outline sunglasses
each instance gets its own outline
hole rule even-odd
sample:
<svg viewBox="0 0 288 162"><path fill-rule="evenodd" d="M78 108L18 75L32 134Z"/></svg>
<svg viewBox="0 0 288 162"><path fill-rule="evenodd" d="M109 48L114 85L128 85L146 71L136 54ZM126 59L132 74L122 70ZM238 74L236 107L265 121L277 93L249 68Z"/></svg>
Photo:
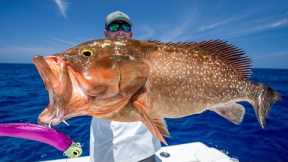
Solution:
<svg viewBox="0 0 288 162"><path fill-rule="evenodd" d="M114 22L110 24L106 27L106 31L107 30L110 32L116 32L121 30L125 32L131 32L131 25L125 22Z"/></svg>

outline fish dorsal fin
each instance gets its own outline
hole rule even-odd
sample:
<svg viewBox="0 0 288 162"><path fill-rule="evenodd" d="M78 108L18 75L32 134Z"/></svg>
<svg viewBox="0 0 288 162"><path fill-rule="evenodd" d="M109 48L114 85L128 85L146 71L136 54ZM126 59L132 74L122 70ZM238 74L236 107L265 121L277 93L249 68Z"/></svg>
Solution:
<svg viewBox="0 0 288 162"><path fill-rule="evenodd" d="M232 66L242 79L246 79L250 77L251 73L251 61L245 54L245 52L229 43L225 42L221 40L211 40L209 41L205 41L198 43L196 48L206 53L207 54L216 56L216 57L224 62L228 65Z"/></svg>

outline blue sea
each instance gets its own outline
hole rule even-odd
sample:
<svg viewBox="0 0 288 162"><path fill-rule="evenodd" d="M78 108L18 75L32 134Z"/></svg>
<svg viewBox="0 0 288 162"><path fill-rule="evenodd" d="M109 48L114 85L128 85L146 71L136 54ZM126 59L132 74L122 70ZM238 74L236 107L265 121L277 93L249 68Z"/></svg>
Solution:
<svg viewBox="0 0 288 162"><path fill-rule="evenodd" d="M234 125L212 112L208 112L179 119L166 119L171 136L168 140L169 145L200 141L210 146L215 147L230 156L237 159L242 162L288 162L288 70L280 69L253 69L253 74L251 79L255 81L265 83L281 93L283 100L274 105L267 120L267 128L261 129L257 121L252 108L249 104L243 103L246 108L246 114L242 125ZM0 123L24 122L31 123L37 123L37 118L39 114L48 103L48 96L43 84L33 64L0 64ZM22 139L7 137L0 137L0 162L30 162L53 159L64 158L62 153L51 146L37 142ZM68 120L70 127L62 124L54 128L70 136L73 140L81 143L84 151L83 155L89 155L89 126L91 118L86 116Z"/></svg>

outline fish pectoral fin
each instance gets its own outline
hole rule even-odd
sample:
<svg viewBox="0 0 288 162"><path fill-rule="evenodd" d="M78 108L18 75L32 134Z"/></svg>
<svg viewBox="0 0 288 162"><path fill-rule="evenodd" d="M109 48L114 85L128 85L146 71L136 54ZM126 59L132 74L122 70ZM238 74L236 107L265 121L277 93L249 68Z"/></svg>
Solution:
<svg viewBox="0 0 288 162"><path fill-rule="evenodd" d="M229 103L231 104L226 104L220 105L213 107L207 109L215 112L219 115L232 122L233 123L238 125L239 124L242 122L245 112L245 108L240 104L236 103Z"/></svg>
<svg viewBox="0 0 288 162"><path fill-rule="evenodd" d="M152 122L158 129L163 136L168 137L170 136L170 134L167 128L167 125L164 119L157 118L153 118L152 121Z"/></svg>
<svg viewBox="0 0 288 162"><path fill-rule="evenodd" d="M165 136L169 136L169 133L166 124L164 120L159 118L152 118L146 113L145 108L146 110L145 105L138 101L134 101L136 102L133 102L133 105L137 110L139 114L142 121L149 131L163 143L166 145L168 145L164 137Z"/></svg>

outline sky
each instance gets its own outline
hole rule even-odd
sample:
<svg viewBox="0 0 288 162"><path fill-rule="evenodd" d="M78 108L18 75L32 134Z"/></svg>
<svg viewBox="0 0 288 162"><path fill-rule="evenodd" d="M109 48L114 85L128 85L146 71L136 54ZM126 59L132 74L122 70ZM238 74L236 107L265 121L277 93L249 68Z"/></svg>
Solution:
<svg viewBox="0 0 288 162"><path fill-rule="evenodd" d="M130 17L133 24L134 39L147 40L159 40L164 42L193 41L203 41L219 39L227 41L242 49L252 60L253 68L283 68L288 69L288 0L242 0L240 1L228 0L123 0L0 0L0 62L17 63L31 63L32 57L36 55L51 55L89 40L103 38L103 28L106 14L116 10L125 11Z"/></svg>

